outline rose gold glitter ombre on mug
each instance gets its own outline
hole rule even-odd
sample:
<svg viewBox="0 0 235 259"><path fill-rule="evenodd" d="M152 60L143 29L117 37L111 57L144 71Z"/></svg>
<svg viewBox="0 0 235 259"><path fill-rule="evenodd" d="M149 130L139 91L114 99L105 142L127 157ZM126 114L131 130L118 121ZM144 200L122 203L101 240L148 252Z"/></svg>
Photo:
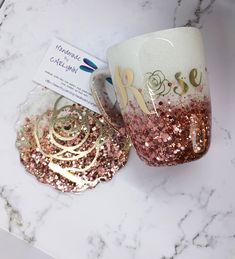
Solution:
<svg viewBox="0 0 235 259"><path fill-rule="evenodd" d="M118 89L123 118L126 126L126 130L130 137L139 157L151 166L170 166L192 161L200 158L206 153L210 145L211 127L211 109L209 93L207 87L205 78L200 70L194 68L189 71L189 79L187 83L180 73L175 74L176 81L172 81L168 80L162 71L158 70L151 72L145 74L143 82L144 86L142 90L133 87L134 73L129 68L123 71L117 70L115 79ZM134 98L128 95L127 89L132 92ZM125 99L129 100L124 103Z"/></svg>
<svg viewBox="0 0 235 259"><path fill-rule="evenodd" d="M176 105L172 104L168 101L160 101L153 114L146 115L134 104L130 102L128 110L124 115L124 120L127 126L127 131L130 135L134 146L140 158L145 161L148 165L153 166L175 165L178 164L192 161L200 158L206 153L210 145L211 119L211 111L209 99L205 97L203 100L192 99L187 103L183 102Z"/></svg>
<svg viewBox="0 0 235 259"><path fill-rule="evenodd" d="M102 181L110 181L117 171L126 164L130 146L129 138L118 133L107 124L102 116L78 104L74 104L62 97L57 98L53 109L48 109L42 113L31 115L22 120L18 128L17 139L16 144L20 154L21 161L27 171L36 177L38 181L48 184L60 191L65 192L80 192L94 187ZM51 91L46 91L48 95Z"/></svg>
<svg viewBox="0 0 235 259"><path fill-rule="evenodd" d="M134 72L130 69L123 69L117 68L114 80L117 90L116 90L122 114L122 118L117 116L113 116L109 110L109 106L104 101L101 94L98 90L93 91L95 98L102 102L102 107L107 110L105 118L110 117L109 123L113 124L121 133L125 125L125 131L130 137L138 156L150 166L170 166L192 161L201 158L208 150L210 144L211 132L211 107L209 93L206 87L202 81L202 73L195 68L190 70L189 77L189 83L187 83L181 78L175 81L168 80L162 72L158 70L148 73L144 77L144 89L137 88L133 85L134 77ZM113 118L119 118L120 122L114 124L111 119ZM115 114L119 114L117 109Z"/></svg>
<svg viewBox="0 0 235 259"><path fill-rule="evenodd" d="M98 107L107 121L120 132L126 132L130 137L134 147L139 157L150 166L171 166L200 159L209 149L211 135L211 109L208 79L202 36L199 29L190 27L179 27L141 35L110 47L107 51L108 68L95 70L91 77L90 85ZM120 114L118 123L111 119L112 113L106 110L109 106L105 104L104 85L106 79L111 76L118 102L110 109L115 109L116 114Z"/></svg>

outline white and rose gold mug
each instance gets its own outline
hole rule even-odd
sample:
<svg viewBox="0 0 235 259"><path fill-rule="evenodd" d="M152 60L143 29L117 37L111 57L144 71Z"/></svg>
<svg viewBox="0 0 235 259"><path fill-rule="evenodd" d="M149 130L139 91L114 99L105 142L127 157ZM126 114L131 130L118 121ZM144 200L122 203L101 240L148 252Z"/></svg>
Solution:
<svg viewBox="0 0 235 259"><path fill-rule="evenodd" d="M124 125L126 133L130 136L139 157L149 165L157 166L178 164L195 160L203 156L209 148L211 132L211 109L207 73L204 54L204 50L201 33L199 29L188 27L180 27L156 32L136 37L109 48L107 54L109 69L97 69L92 75L91 82L91 88L97 104L100 110L106 117L108 122L112 124L117 130L122 131ZM103 96L103 88L105 80L111 75L118 102L119 110L116 104L113 109L106 109L110 106L107 101L107 96Z"/></svg>

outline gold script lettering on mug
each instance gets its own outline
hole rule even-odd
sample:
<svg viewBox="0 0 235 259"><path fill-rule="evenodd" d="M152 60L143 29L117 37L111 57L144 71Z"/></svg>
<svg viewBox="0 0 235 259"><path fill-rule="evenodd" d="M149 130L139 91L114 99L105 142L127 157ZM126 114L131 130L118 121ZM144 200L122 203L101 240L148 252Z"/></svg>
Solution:
<svg viewBox="0 0 235 259"><path fill-rule="evenodd" d="M133 84L134 78L134 74L132 70L128 68L121 71L120 67L116 67L114 77L114 82L116 86L116 92L119 99L120 105L123 111L126 107L128 103L128 96L127 91L128 89L135 98L138 104L142 111L146 114L153 114L154 112L153 113L149 111L143 96L139 90L139 89L134 86ZM177 80L178 86L174 86L174 93L179 95L180 96L186 94L189 89L189 87L187 83L182 79L181 78L181 72L177 72L175 75L175 79ZM200 85L202 80L202 72L200 72L199 80L198 77L198 71L195 67L190 71L189 76L189 80L190 84L194 87L196 87ZM176 90L180 87L181 88L181 92L180 92Z"/></svg>
<svg viewBox="0 0 235 259"><path fill-rule="evenodd" d="M118 66L115 70L115 75L114 75L116 87L117 87L117 94L119 98L121 107L121 109L125 109L126 106L128 102L128 99L127 90L130 90L132 94L135 98L139 106L143 112L147 114L151 114L147 107L144 99L142 95L137 88L133 86L134 76L134 74L132 70L130 69L126 69L123 71L123 75L121 77L121 72L119 67ZM126 84L123 82L126 81Z"/></svg>

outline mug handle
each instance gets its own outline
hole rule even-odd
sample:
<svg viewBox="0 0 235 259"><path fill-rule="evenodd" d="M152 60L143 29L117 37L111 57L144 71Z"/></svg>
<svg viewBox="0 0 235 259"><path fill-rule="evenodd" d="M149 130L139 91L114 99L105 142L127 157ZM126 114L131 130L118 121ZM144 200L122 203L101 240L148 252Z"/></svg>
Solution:
<svg viewBox="0 0 235 259"><path fill-rule="evenodd" d="M113 106L111 105L112 103L108 96L104 97L105 81L106 81L113 85L112 82L111 78L111 74L108 68L100 68L96 70L91 74L90 82L90 86L93 97L99 110L108 124L121 134L124 135L126 134L125 124L122 116L120 111L120 107L118 104L117 99Z"/></svg>

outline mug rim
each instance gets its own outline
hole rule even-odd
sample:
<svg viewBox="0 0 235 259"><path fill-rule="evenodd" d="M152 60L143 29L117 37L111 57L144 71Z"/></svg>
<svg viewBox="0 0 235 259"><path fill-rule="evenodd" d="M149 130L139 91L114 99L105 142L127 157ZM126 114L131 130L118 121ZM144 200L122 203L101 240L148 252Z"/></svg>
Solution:
<svg viewBox="0 0 235 259"><path fill-rule="evenodd" d="M120 43L115 44L111 46L107 49L107 57L109 54L113 49L125 46L126 44L130 44L133 41L137 41L147 37L155 36L159 34L166 33L173 31L184 31L182 30L189 31L196 31L200 32L200 29L199 29L195 27L191 27L181 26L182 27L178 27L161 30L151 32L139 35L120 42Z"/></svg>

